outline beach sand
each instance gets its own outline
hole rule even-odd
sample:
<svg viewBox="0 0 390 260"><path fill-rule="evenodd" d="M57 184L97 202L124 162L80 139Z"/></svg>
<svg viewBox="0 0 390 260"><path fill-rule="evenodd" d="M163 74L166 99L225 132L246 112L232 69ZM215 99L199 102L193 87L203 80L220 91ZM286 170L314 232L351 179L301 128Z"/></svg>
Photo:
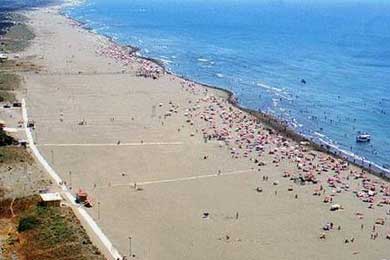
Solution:
<svg viewBox="0 0 390 260"><path fill-rule="evenodd" d="M162 74L156 66L141 59L121 53L120 48L105 38L81 28L73 21L59 15L57 7L26 12L36 36L30 48L21 55L42 68L39 73L31 72L22 73L29 117L36 122L34 137L39 149L75 193L79 188L86 190L96 204L88 211L123 255L128 255L130 235L134 259L386 259L390 259L390 240L384 238L390 231L389 205L376 204L385 198L389 184L356 168L289 140L269 130L260 122L229 104L225 92L204 87L168 74ZM360 192L363 184L375 187L373 209L353 192ZM319 183L302 185L282 176L286 173L297 177L312 172ZM342 205L344 210L329 211L333 202ZM383 218L386 222L372 230L377 218ZM334 222L333 230L323 231L323 225ZM313 196L313 191L323 185L319 196ZM332 203L322 203L326 196L334 198ZM322 233L326 233L326 239L319 239ZM370 237L377 232L378 236L375 240ZM367 192L363 191L362 197L368 198Z"/></svg>

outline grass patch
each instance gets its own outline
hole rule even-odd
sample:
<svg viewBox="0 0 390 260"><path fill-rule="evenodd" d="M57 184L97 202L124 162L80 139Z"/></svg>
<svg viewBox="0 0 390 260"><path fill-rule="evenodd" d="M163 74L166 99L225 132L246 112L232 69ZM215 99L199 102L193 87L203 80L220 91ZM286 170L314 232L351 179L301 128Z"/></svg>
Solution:
<svg viewBox="0 0 390 260"><path fill-rule="evenodd" d="M5 91L13 91L17 89L19 85L20 81L20 77L18 75L14 74L7 73L3 72L0 72L0 90Z"/></svg>
<svg viewBox="0 0 390 260"><path fill-rule="evenodd" d="M0 259L13 259L15 254L21 259L32 260L32 259L49 260L67 259L70 260L102 260L106 259L91 242L82 226L70 208L66 207L47 207L39 206L40 197L36 195L14 200L10 199L0 200L0 221L7 224L0 225L0 234L8 234L7 243L2 243L0 255ZM13 206L13 214L11 214L10 206L12 202Z"/></svg>
<svg viewBox="0 0 390 260"><path fill-rule="evenodd" d="M14 93L8 91L4 91L0 90L0 102L12 102L16 101L16 97Z"/></svg>
<svg viewBox="0 0 390 260"><path fill-rule="evenodd" d="M71 224L70 225L65 215L63 215L60 208L50 207L44 207L37 205L22 217L20 218L18 228L18 232L23 232L29 230L34 233L34 240L41 244L43 246L52 246L60 243L73 242L76 238L75 234L76 232Z"/></svg>
<svg viewBox="0 0 390 260"><path fill-rule="evenodd" d="M17 23L17 24L9 28L9 30L5 35L3 39L0 43L0 51L7 52L18 52L23 50L27 47L28 47L30 42L35 36L33 32L26 24L22 23Z"/></svg>
<svg viewBox="0 0 390 260"><path fill-rule="evenodd" d="M12 102L16 100L15 94L12 92L18 89L20 82L20 78L18 75L9 73L1 72L0 70L0 102Z"/></svg>
<svg viewBox="0 0 390 260"><path fill-rule="evenodd" d="M0 147L0 163L18 163L23 162L32 163L33 159L29 153L23 148L19 147L12 147L2 146L4 147Z"/></svg>

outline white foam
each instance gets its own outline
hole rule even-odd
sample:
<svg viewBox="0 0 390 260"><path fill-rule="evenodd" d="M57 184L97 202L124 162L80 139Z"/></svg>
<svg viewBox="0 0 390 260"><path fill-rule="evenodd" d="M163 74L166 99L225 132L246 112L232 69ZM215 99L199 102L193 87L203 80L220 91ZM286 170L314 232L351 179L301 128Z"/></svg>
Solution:
<svg viewBox="0 0 390 260"><path fill-rule="evenodd" d="M168 59L160 58L161 61L163 61L163 63L170 64L174 62Z"/></svg>
<svg viewBox="0 0 390 260"><path fill-rule="evenodd" d="M274 91L278 92L282 92L283 90L279 88L274 87L260 83L257 83L256 85L265 89Z"/></svg>
<svg viewBox="0 0 390 260"><path fill-rule="evenodd" d="M210 60L203 58L198 58L197 60L201 62L207 62Z"/></svg>

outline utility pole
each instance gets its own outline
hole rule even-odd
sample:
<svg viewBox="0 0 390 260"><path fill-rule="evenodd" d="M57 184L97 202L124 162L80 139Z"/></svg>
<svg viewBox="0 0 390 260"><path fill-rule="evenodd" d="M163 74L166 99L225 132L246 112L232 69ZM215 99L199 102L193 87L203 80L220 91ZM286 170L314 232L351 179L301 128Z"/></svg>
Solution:
<svg viewBox="0 0 390 260"><path fill-rule="evenodd" d="M69 171L69 186L72 187L72 171Z"/></svg>
<svg viewBox="0 0 390 260"><path fill-rule="evenodd" d="M128 237L129 241L129 258L133 257L132 256L132 237L130 236Z"/></svg>
<svg viewBox="0 0 390 260"><path fill-rule="evenodd" d="M54 165L54 153L52 149L51 151L51 157L52 165Z"/></svg>
<svg viewBox="0 0 390 260"><path fill-rule="evenodd" d="M98 220L100 220L100 201L97 202L98 216Z"/></svg>

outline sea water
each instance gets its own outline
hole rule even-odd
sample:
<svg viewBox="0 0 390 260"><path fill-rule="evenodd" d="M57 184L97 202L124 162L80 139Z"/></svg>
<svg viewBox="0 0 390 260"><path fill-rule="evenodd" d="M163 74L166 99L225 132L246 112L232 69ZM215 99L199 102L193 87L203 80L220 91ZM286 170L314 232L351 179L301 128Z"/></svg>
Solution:
<svg viewBox="0 0 390 260"><path fill-rule="evenodd" d="M242 106L272 114L290 123L297 131L316 139L324 140L363 157L380 165L390 167L390 2L377 0L331 0L325 1L295 0L206 0L88 0L83 3L63 10L66 14L84 23L94 31L111 37L119 43L140 47L141 55L159 59L164 62L167 68L177 74L205 83L221 87L233 92ZM356 135L360 132L367 132L373 137L370 143L356 143Z"/></svg>

